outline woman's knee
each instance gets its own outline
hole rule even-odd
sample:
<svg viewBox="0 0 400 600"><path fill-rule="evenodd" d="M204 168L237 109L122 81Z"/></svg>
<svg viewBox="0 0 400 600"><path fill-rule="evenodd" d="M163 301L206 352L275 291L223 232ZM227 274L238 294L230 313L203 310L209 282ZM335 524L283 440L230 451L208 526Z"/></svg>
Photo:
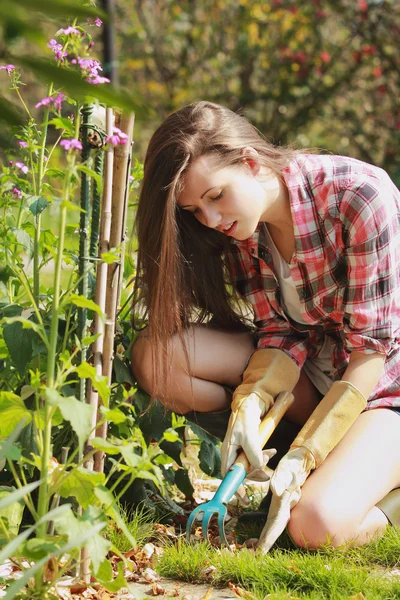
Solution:
<svg viewBox="0 0 400 600"><path fill-rule="evenodd" d="M346 510L346 506L339 500L336 503L334 498L324 498L323 495L316 495L314 499L301 500L292 510L290 520L288 524L288 532L291 538L296 545L303 548L310 548L315 549L327 544L336 548L346 542L350 542L358 528L360 517L359 513L351 514L351 510Z"/></svg>
<svg viewBox="0 0 400 600"><path fill-rule="evenodd" d="M153 383L152 366L152 350L146 334L146 329L143 329L138 335L133 345L131 352L131 367L134 375L140 387L143 388L146 392L151 393Z"/></svg>
<svg viewBox="0 0 400 600"><path fill-rule="evenodd" d="M140 387L150 394L152 394L154 377L154 359L152 347L147 334L147 328L144 328L138 335L131 352L131 365L133 373ZM183 369L185 360L185 354L183 348L182 340L179 335L175 335L171 339L168 345L168 356L167 361L168 369L176 372ZM190 328L183 335L189 339L192 334Z"/></svg>

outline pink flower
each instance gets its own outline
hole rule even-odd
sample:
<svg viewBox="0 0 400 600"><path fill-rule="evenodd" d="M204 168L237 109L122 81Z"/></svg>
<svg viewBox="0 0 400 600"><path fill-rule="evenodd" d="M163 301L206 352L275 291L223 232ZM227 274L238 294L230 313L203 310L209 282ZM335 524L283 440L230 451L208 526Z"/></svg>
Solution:
<svg viewBox="0 0 400 600"><path fill-rule="evenodd" d="M128 139L128 135L123 132L118 128L114 126L113 129L113 133L111 136L107 136L105 141L107 142L105 143L111 143L113 146L122 145L126 144Z"/></svg>
<svg viewBox="0 0 400 600"><path fill-rule="evenodd" d="M47 47L51 48L54 54L56 59L59 60L63 61L64 59L68 54L67 52L63 51L63 46L56 41L55 39L51 39L49 43L48 42Z"/></svg>
<svg viewBox="0 0 400 600"><path fill-rule="evenodd" d="M87 21L90 26L94 26L101 27L102 23L102 20L98 17L94 18L96 19L88 18Z"/></svg>
<svg viewBox="0 0 400 600"><path fill-rule="evenodd" d="M96 76L87 78L86 81L90 83L95 85L104 83L108 83L111 81L108 78L97 75Z"/></svg>
<svg viewBox="0 0 400 600"><path fill-rule="evenodd" d="M21 199L22 197L22 193L20 189L19 191L19 189L15 187L13 190L13 194L16 198Z"/></svg>
<svg viewBox="0 0 400 600"><path fill-rule="evenodd" d="M77 29L77 28L70 26L67 28L63 29L62 28L60 33L66 35L74 34L77 35L81 34L80 30Z"/></svg>
<svg viewBox="0 0 400 600"><path fill-rule="evenodd" d="M74 138L69 138L71 139L65 139L61 140L60 145L60 146L64 147L66 151L73 150L82 150L82 144L79 140Z"/></svg>
<svg viewBox="0 0 400 600"><path fill-rule="evenodd" d="M37 108L39 108L41 106L49 107L52 102L52 97L45 97L45 98L38 102L35 106Z"/></svg>
<svg viewBox="0 0 400 600"><path fill-rule="evenodd" d="M52 105L54 106L56 110L60 111L62 103L65 99L65 95L61 93L60 93L55 97L53 96L47 97L38 102L35 106L37 109L41 106L49 107Z"/></svg>
<svg viewBox="0 0 400 600"><path fill-rule="evenodd" d="M27 142L23 141L19 141L18 143L20 147L25 148L28 146Z"/></svg>
<svg viewBox="0 0 400 600"><path fill-rule="evenodd" d="M56 109L60 112L61 108L62 103L65 99L66 98L64 94L60 93L59 92L55 98L53 98L53 102Z"/></svg>
<svg viewBox="0 0 400 600"><path fill-rule="evenodd" d="M15 164L15 166L21 170L24 174L28 173L28 168L23 162L17 161Z"/></svg>
<svg viewBox="0 0 400 600"><path fill-rule="evenodd" d="M16 67L12 64L9 64L5 66L0 66L0 70L6 70L9 75L15 68Z"/></svg>

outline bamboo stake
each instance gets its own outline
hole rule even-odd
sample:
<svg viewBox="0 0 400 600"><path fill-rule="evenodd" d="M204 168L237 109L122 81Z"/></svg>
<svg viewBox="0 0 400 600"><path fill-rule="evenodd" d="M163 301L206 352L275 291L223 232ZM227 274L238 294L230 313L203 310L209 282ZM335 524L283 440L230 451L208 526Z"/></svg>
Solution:
<svg viewBox="0 0 400 600"><path fill-rule="evenodd" d="M112 183L114 160L114 152L113 148L110 144L106 150L105 163L104 185L102 201L101 222L99 248L99 255L109 250L110 246L111 219L112 203ZM102 374L102 360L104 340L104 322L96 312L94 323L94 333L99 336L95 341L92 348L93 352L93 361L97 376ZM99 306L103 314L106 314L107 272L107 263L100 260L97 267L96 280L95 301ZM90 442L96 434L95 429L97 421L98 399L98 392L91 385L88 397L88 403L93 406L92 423L92 432L87 441L85 453L91 449ZM106 114L106 132L107 136L112 135L113 121L113 114L112 109L107 109ZM93 458L91 457L85 462L84 466L89 469L93 470Z"/></svg>
<svg viewBox="0 0 400 600"><path fill-rule="evenodd" d="M129 136L126 144L117 146L114 151L114 162L112 204L112 219L110 237L110 248L120 248L120 259L115 263L108 265L107 284L106 313L107 317L105 325L103 353L103 373L111 383L114 348L115 327L117 308L119 302L124 265L125 224L127 207L129 175L130 169L134 120L134 114L116 116L116 126ZM94 469L98 472L103 472L104 464L104 453L100 451L94 455ZM107 433L107 423L103 423L97 430L97 436L106 439Z"/></svg>

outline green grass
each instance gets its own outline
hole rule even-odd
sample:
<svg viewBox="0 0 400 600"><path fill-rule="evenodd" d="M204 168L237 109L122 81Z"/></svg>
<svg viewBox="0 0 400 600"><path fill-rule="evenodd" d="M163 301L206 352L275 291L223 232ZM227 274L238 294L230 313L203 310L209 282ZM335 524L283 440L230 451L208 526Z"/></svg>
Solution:
<svg viewBox="0 0 400 600"><path fill-rule="evenodd" d="M157 567L158 572L164 576L191 582L211 582L204 569L212 565L215 569L212 584L218 586L226 586L230 581L251 592L255 600L263 600L267 595L269 600L296 598L307 600L341 600L353 597L357 600L383 600L400 599L400 574L390 575L390 571L400 567L400 531L390 527L383 538L364 547L339 550L326 549L310 552L300 550L276 549L265 555L246 549L233 553L227 550L216 549L205 543L189 545L181 541L176 545L166 547Z"/></svg>
<svg viewBox="0 0 400 600"><path fill-rule="evenodd" d="M154 529L154 517L151 516L146 508L142 506L134 510L127 511L122 507L120 507L120 513L129 531L137 542L138 546L142 546L152 538L156 537ZM132 545L121 529L119 529L114 521L110 520L105 531L105 535L120 552L127 552L132 549Z"/></svg>

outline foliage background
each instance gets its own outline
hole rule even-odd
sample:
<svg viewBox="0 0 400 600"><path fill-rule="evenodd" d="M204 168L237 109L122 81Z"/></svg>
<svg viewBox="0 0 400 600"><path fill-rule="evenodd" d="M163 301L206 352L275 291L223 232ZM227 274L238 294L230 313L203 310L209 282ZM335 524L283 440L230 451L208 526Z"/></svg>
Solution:
<svg viewBox="0 0 400 600"><path fill-rule="evenodd" d="M122 87L142 99L151 110L150 116L137 120L135 138L137 157L142 160L149 137L157 124L171 111L194 100L205 98L244 112L266 137L280 144L295 143L301 146L325 148L331 152L350 155L383 166L399 184L400 168L396 159L400 149L399 69L398 38L400 31L400 3L395 0L270 0L261 2L256 0L201 0L115 0L115 24L118 68ZM3 51L29 53L33 42L14 37L3 40ZM37 80L31 79L26 92L35 100L39 93ZM0 91L7 89L7 77L0 76Z"/></svg>

